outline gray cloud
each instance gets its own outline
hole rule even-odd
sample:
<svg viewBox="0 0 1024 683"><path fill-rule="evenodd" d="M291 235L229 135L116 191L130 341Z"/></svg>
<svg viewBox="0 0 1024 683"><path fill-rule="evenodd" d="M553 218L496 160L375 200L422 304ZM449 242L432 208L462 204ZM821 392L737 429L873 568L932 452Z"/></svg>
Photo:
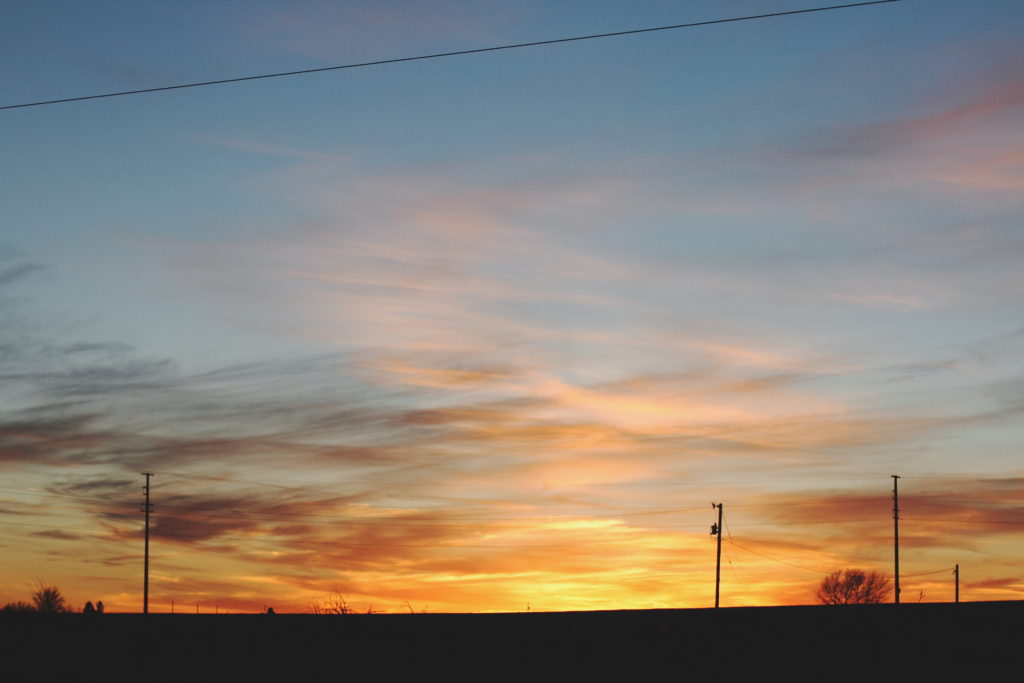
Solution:
<svg viewBox="0 0 1024 683"><path fill-rule="evenodd" d="M30 274L44 269L43 264L33 263L25 263L3 268L0 268L0 286L7 285L21 279Z"/></svg>

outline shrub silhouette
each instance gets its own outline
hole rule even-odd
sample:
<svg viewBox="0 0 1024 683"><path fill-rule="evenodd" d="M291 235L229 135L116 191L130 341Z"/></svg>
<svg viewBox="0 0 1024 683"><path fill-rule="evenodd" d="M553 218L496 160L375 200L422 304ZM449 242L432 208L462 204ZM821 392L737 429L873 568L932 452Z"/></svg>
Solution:
<svg viewBox="0 0 1024 683"><path fill-rule="evenodd" d="M891 583L888 577L878 572L873 571L869 572L855 568L851 568L843 570L838 570L822 579L817 591L817 598L825 605L876 604L885 600L891 592Z"/></svg>
<svg viewBox="0 0 1024 683"><path fill-rule="evenodd" d="M34 613L36 610L34 605L24 601L17 601L8 603L2 608L0 608L0 612L9 613Z"/></svg>
<svg viewBox="0 0 1024 683"><path fill-rule="evenodd" d="M42 614L57 614L70 611L65 604L65 600L59 589L54 586L47 586L40 584L33 594L32 598L36 611Z"/></svg>

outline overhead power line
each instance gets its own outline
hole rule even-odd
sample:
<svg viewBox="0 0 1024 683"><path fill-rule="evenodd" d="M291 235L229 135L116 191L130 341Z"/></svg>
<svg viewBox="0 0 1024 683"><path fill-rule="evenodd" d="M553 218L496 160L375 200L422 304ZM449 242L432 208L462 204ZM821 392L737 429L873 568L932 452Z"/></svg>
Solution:
<svg viewBox="0 0 1024 683"><path fill-rule="evenodd" d="M718 19L655 27L520 43L379 60L282 72L187 83L141 89L121 91L0 106L0 110L23 108L96 99L133 95L282 77L400 63L548 45L631 35L778 17L893 3L902 0L872 0L870 1Z"/></svg>
<svg viewBox="0 0 1024 683"><path fill-rule="evenodd" d="M831 572L823 570L810 568L773 557L739 544L730 538L729 540L731 544L740 549L776 562L815 573L824 574L830 574Z"/></svg>
<svg viewBox="0 0 1024 683"><path fill-rule="evenodd" d="M903 574L904 577L914 577L927 576L939 574L944 574L948 572L952 571L953 567L947 567L942 569L925 572L912 573L908 574Z"/></svg>

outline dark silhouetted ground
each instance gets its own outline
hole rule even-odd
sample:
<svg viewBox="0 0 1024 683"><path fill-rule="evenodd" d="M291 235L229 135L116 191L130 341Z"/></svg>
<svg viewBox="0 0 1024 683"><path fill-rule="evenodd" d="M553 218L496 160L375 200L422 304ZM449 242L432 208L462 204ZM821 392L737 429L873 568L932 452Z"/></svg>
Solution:
<svg viewBox="0 0 1024 683"><path fill-rule="evenodd" d="M329 680L449 675L481 679L529 677L542 679L621 678L632 681L687 679L694 675L797 677L801 679L845 679L862 676L961 674L976 676L990 674L1017 678L1024 641L1024 602L820 607L791 607L499 614L270 615L0 615L0 647L5 654L4 680L136 680L186 677L191 680L231 680L273 678Z"/></svg>

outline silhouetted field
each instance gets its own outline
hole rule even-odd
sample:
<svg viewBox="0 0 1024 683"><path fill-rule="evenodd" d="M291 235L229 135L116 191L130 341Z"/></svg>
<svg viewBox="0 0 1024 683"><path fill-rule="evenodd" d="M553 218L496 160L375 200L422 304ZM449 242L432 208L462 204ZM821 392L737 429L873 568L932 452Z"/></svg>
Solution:
<svg viewBox="0 0 1024 683"><path fill-rule="evenodd" d="M791 607L497 614L270 615L107 614L103 615L0 615L0 636L7 663L28 663L27 675L7 680L51 680L78 676L90 680L183 677L200 680L276 677L341 679L367 676L468 674L483 679L513 676L552 678L622 674L630 680L679 679L698 672L787 674L834 678L856 674L973 672L979 674L1009 667L1014 678L1024 640L1024 602L985 603Z"/></svg>

